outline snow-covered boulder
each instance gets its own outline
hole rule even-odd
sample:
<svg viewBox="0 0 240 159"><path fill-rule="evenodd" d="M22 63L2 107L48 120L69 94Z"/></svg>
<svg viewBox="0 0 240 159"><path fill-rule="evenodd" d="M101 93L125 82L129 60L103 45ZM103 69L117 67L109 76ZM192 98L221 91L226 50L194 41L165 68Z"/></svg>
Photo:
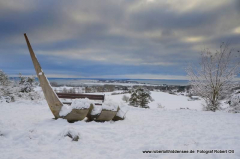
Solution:
<svg viewBox="0 0 240 159"><path fill-rule="evenodd" d="M78 141L79 139L80 134L77 132L79 131L77 131L73 128L66 128L60 133L60 137L63 138L67 137L71 138L72 141Z"/></svg>

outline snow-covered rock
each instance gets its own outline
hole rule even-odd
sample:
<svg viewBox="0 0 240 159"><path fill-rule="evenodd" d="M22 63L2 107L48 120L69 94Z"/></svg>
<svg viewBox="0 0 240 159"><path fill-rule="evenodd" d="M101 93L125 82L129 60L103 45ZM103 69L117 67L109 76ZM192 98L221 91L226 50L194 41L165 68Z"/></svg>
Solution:
<svg viewBox="0 0 240 159"><path fill-rule="evenodd" d="M108 99L107 98L104 102L103 104L102 102L102 109L104 110L117 111L119 104L118 103L113 101L114 100Z"/></svg>
<svg viewBox="0 0 240 159"><path fill-rule="evenodd" d="M60 138L68 137L71 138L72 141L78 141L79 139L80 133L79 135L78 131L71 127L71 128L68 127L64 129L60 134Z"/></svg>

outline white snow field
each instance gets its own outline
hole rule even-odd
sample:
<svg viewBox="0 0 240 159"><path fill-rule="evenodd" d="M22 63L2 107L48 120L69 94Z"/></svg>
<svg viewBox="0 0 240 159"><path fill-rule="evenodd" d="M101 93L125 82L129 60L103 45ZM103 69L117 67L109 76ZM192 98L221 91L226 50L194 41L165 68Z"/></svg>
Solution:
<svg viewBox="0 0 240 159"><path fill-rule="evenodd" d="M98 159L128 159L149 158L172 159L182 158L207 159L240 159L240 114L227 113L223 111L213 112L201 111L201 101L188 101L188 97L167 94L162 92L152 92L152 96L155 101L149 104L150 109L137 108L128 106L122 106L124 111L128 110L125 120L114 122L89 122L81 121L73 123L69 123L63 119L54 120L49 108L45 100L35 101L28 101L22 100L12 103L0 103L0 158L3 159ZM194 150L194 153L142 153L146 150L152 151L173 150L182 150L186 151ZM68 137L64 137L64 134L69 131L79 135L79 141L73 141ZM105 97L116 102L122 102L122 95L111 95L108 93ZM205 152L212 150L217 150L209 154L196 152L203 149ZM228 153L216 153L220 150Z"/></svg>

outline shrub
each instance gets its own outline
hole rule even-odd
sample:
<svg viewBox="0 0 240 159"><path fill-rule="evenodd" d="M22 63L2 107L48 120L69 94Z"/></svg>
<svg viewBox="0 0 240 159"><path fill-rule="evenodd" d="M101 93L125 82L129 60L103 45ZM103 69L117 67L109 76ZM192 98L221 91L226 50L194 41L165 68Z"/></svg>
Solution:
<svg viewBox="0 0 240 159"><path fill-rule="evenodd" d="M128 102L130 98L128 96L124 95L122 98L123 101Z"/></svg>
<svg viewBox="0 0 240 159"><path fill-rule="evenodd" d="M33 86L35 79L34 77L25 77L21 75L21 73L19 74L20 82L19 80L19 85L21 89L20 92L27 93L28 93L33 91L33 88L34 84Z"/></svg>
<svg viewBox="0 0 240 159"><path fill-rule="evenodd" d="M138 106L142 108L148 108L150 107L146 104L150 103L150 101L154 101L153 100L150 94L151 94L149 90L148 90L140 87L132 91L131 98L129 99L130 105L134 106Z"/></svg>

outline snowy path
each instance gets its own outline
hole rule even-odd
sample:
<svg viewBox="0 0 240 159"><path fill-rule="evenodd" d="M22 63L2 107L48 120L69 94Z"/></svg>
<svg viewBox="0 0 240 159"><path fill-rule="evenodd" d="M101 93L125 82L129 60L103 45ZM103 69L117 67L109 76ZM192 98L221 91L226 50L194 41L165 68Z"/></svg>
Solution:
<svg viewBox="0 0 240 159"><path fill-rule="evenodd" d="M64 159L69 158L73 159L98 158L108 159L117 158L124 158L128 159L135 158L197 158L214 158L223 159L228 158L235 159L240 158L240 114L234 114L223 112L207 112L196 110L179 109L185 106L191 108L189 104L193 102L196 107L200 106L200 101L187 101L186 97L169 95L160 92L152 94L155 100L151 105L152 109L145 109L130 107L127 115L127 119L123 121L102 123L92 122L87 123L83 121L76 122L71 124L62 119L55 120L51 119L53 117L45 101L37 102L24 101L8 104L0 104L0 134L4 134L0 138L0 151L1 159L30 159L34 158L45 159L61 158ZM141 151L148 150L213 150L211 149L224 150L235 150L235 154L200 154L195 152L194 154L145 154ZM78 142L71 141L70 138L60 136L64 131L69 129L73 129L80 134L80 138ZM106 96L116 101L121 101L122 95ZM165 109L156 108L157 102L161 102L165 107ZM178 104L178 110L173 107L169 107L174 104L170 102L174 102Z"/></svg>

